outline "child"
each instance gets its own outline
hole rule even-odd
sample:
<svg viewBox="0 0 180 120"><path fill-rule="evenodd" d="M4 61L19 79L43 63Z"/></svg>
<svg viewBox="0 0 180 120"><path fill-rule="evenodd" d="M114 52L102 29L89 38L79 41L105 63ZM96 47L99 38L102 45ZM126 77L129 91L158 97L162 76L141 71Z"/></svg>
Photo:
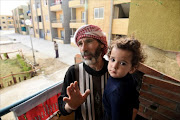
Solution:
<svg viewBox="0 0 180 120"><path fill-rule="evenodd" d="M130 120L135 119L135 115L133 118L133 109L138 109L139 105L139 101L138 98L139 94L136 90L136 87L135 82L131 75L136 69L138 67L139 63L144 61L144 57L141 50L141 45L139 41L137 40L126 38L122 38L120 39L115 41L110 47L109 55L108 71L110 75L109 79L108 79L106 88L105 89L103 97L104 111L104 115L103 119L106 120Z"/></svg>

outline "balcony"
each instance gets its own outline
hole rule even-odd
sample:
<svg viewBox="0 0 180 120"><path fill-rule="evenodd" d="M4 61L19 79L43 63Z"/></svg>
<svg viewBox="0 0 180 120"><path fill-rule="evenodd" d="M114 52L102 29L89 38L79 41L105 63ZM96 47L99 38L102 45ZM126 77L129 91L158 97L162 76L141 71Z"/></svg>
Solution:
<svg viewBox="0 0 180 120"><path fill-rule="evenodd" d="M21 24L21 27L25 27L25 24Z"/></svg>
<svg viewBox="0 0 180 120"><path fill-rule="evenodd" d="M53 19L52 22L52 28L63 28L62 21L63 20L57 19Z"/></svg>
<svg viewBox="0 0 180 120"><path fill-rule="evenodd" d="M26 31L22 31L23 36L24 35L27 35L27 32Z"/></svg>
<svg viewBox="0 0 180 120"><path fill-rule="evenodd" d="M128 28L129 18L123 18L121 19L113 19L112 30L112 34L116 34L127 35L128 31Z"/></svg>
<svg viewBox="0 0 180 120"><path fill-rule="evenodd" d="M29 27L33 27L33 24L32 24L30 25L29 26Z"/></svg>
<svg viewBox="0 0 180 120"><path fill-rule="evenodd" d="M84 25L85 25L85 20L70 20L70 28L78 28Z"/></svg>
<svg viewBox="0 0 180 120"><path fill-rule="evenodd" d="M62 10L61 3L52 3L50 9L50 11L55 11L53 12L60 11Z"/></svg>
<svg viewBox="0 0 180 120"><path fill-rule="evenodd" d="M114 0L114 4L113 2L114 5L118 4L127 3L131 2L131 0Z"/></svg>
<svg viewBox="0 0 180 120"><path fill-rule="evenodd" d="M7 19L7 21L13 21L13 19Z"/></svg>
<svg viewBox="0 0 180 120"><path fill-rule="evenodd" d="M37 8L37 15L40 16L41 14L41 9L39 8Z"/></svg>
<svg viewBox="0 0 180 120"><path fill-rule="evenodd" d="M43 29L43 25L42 22L39 22L39 29Z"/></svg>
<svg viewBox="0 0 180 120"><path fill-rule="evenodd" d="M24 18L24 14L22 13L23 14L19 14L20 19L21 18Z"/></svg>
<svg viewBox="0 0 180 120"><path fill-rule="evenodd" d="M84 7L85 1L86 0L71 0L73 1L69 1L69 7L72 8L77 8Z"/></svg>

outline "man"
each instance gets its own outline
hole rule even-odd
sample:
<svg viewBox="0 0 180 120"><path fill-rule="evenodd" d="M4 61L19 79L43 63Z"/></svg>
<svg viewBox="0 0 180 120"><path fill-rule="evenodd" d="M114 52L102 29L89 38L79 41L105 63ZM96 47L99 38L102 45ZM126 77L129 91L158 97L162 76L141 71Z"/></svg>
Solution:
<svg viewBox="0 0 180 120"><path fill-rule="evenodd" d="M102 57L107 53L107 43L105 34L102 31L99 27L92 25L86 25L84 26L83 26L77 30L74 37L77 45L78 45L81 54L83 59L83 63L71 66L68 70L65 76L62 90L61 95L58 99L58 102L60 111L63 115L67 115L71 113L73 111L75 111L75 119L78 120L96 120L100 120L103 114L102 99L103 94L106 82L107 82L108 75L107 66L108 62Z"/></svg>
<svg viewBox="0 0 180 120"><path fill-rule="evenodd" d="M58 43L57 45L56 41L54 41L54 47L56 55L55 59L56 58L60 57L59 56L58 49Z"/></svg>
<svg viewBox="0 0 180 120"><path fill-rule="evenodd" d="M108 63L103 57L107 52L108 47L107 46L106 36L105 35L99 27L94 25L85 25L76 30L75 36L74 34L75 41L80 50L81 55L83 59L83 63L78 64L74 65L71 66L66 73L61 93L61 95L58 99L59 108L60 112L64 115L68 115L74 111L75 111L75 120L101 120L103 115L103 111L102 100L104 89L107 82L107 79L109 76L107 68ZM137 109L134 109L133 118L134 120L137 113Z"/></svg>

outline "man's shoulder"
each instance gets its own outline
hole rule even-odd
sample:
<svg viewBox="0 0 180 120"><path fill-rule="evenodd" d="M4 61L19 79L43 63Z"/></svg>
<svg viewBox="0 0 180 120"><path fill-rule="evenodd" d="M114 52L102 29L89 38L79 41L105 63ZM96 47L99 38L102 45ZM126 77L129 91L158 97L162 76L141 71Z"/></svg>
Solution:
<svg viewBox="0 0 180 120"><path fill-rule="evenodd" d="M81 63L83 62L75 64L74 64L69 67L68 70L69 71L73 71L77 69L78 69L79 65L84 63Z"/></svg>

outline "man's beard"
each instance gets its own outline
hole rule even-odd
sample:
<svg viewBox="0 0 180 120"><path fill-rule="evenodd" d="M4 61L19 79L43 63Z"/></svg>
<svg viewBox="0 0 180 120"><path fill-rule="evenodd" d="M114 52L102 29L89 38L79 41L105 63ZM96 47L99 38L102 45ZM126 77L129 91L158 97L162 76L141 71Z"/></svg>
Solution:
<svg viewBox="0 0 180 120"><path fill-rule="evenodd" d="M83 59L83 61L84 61L86 65L92 65L97 63L98 58L101 54L102 53L100 44L96 49L94 54L88 51L85 51L81 53L81 55ZM92 57L88 59L84 59L84 55L85 56L88 55L89 57L89 55Z"/></svg>

